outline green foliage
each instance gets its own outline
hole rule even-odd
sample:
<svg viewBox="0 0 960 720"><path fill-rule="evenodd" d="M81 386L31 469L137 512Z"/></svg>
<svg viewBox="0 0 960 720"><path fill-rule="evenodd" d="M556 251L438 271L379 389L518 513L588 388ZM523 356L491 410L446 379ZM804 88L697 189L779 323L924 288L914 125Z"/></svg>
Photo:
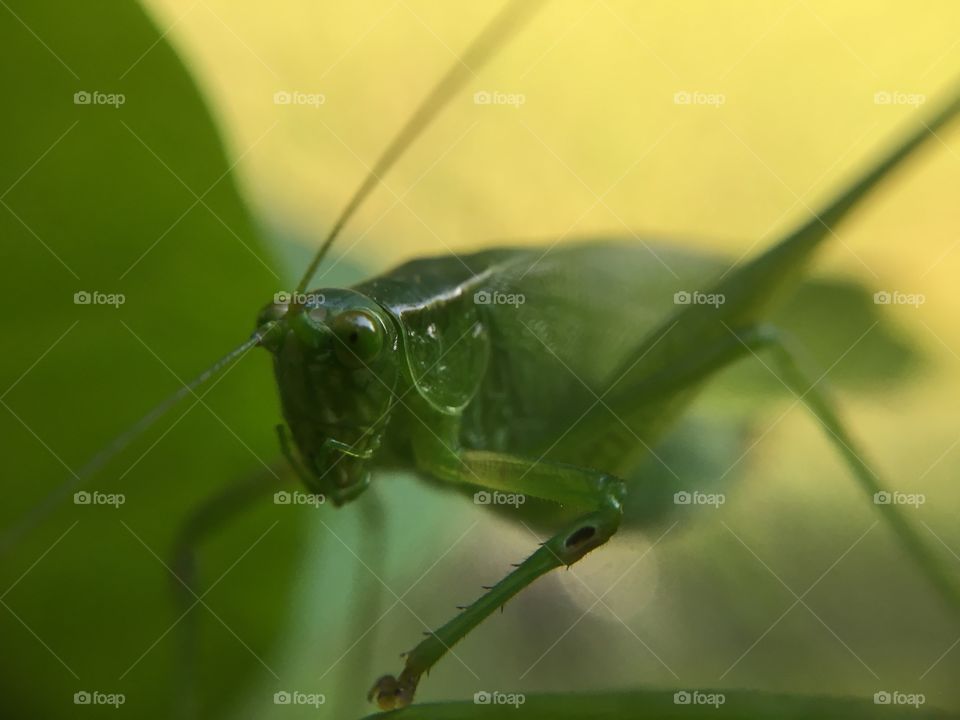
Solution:
<svg viewBox="0 0 960 720"><path fill-rule="evenodd" d="M185 67L136 3L11 3L0 10L4 107L0 115L3 161L0 165L0 273L7 309L0 366L4 408L0 408L0 433L4 437L5 489L0 521L4 530L21 519L111 437L130 426L146 410L188 378L249 335L257 309L280 287L238 192L211 117ZM76 717L75 691L125 692L127 711L145 717L167 717L174 690L176 635L170 576L164 566L176 528L191 507L220 486L276 454L271 427L277 416L266 358L255 352L222 380L201 405L182 404L161 427L110 464L87 489L126 495L122 507L65 505L2 557L0 583L8 609L0 608L3 661L0 698L3 717ZM299 522L290 517L267 536L205 601L258 654L265 654L282 618L275 603L287 592ZM201 606L205 619L205 663L201 682L217 698L229 697L259 662ZM272 521L269 507L247 517L235 534L210 544L203 580L219 577ZM74 304L75 292L124 294L122 306ZM74 103L77 92L123 94L123 105Z"/></svg>
<svg viewBox="0 0 960 720"><path fill-rule="evenodd" d="M656 718L660 720L709 718L713 720L799 720L829 718L843 718L847 720L864 720L882 717L892 719L921 718L925 720L956 718L960 716L926 707L877 705L871 700L774 694L745 690L708 690L703 693L723 693L723 704L678 704L674 702L674 690L641 690L637 691L616 691L599 694L572 694L528 695L521 706L476 704L472 702L442 703L413 706L402 711L386 714L371 715L368 719L389 717L393 720L539 720L571 720L583 718L594 720L618 720L624 718Z"/></svg>

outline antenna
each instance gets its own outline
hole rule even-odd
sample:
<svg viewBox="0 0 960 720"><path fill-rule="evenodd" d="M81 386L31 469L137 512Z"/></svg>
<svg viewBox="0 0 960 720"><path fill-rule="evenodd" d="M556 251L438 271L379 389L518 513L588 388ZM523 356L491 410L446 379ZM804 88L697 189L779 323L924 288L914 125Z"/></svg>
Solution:
<svg viewBox="0 0 960 720"><path fill-rule="evenodd" d="M416 140L449 102L482 65L490 59L509 37L529 19L545 0L511 0L474 39L462 55L449 69L420 103L381 155L345 207L321 245L296 288L296 295L304 293L315 272L344 227L362 203L378 185L384 175ZM294 305L291 310L296 312L300 306Z"/></svg>
<svg viewBox="0 0 960 720"><path fill-rule="evenodd" d="M117 436L99 451L77 472L72 472L72 476L51 491L16 523L0 533L0 555L5 554L26 534L50 514L68 497L102 469L111 460L126 448L183 398L191 394L195 394L195 390L260 342L266 331L261 327L250 338L217 361L184 386L160 402L129 428Z"/></svg>

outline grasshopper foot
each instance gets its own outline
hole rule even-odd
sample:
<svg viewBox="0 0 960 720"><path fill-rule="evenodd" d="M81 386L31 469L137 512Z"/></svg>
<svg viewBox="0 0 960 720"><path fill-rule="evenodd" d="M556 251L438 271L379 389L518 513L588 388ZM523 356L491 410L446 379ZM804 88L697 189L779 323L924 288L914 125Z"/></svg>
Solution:
<svg viewBox="0 0 960 720"><path fill-rule="evenodd" d="M386 675L379 678L369 692L367 697L369 701L376 702L380 709L385 711L403 708L411 704L419 679L419 675L413 675L404 670L397 679L391 675Z"/></svg>

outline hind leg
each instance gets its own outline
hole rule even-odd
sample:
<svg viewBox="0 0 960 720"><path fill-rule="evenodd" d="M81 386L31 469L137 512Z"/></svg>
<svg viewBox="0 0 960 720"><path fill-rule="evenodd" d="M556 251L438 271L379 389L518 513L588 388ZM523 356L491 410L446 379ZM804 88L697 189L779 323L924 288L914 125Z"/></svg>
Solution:
<svg viewBox="0 0 960 720"><path fill-rule="evenodd" d="M923 571L947 604L956 613L960 613L960 592L953 575L920 537L897 505L877 502L883 489L877 477L864 460L865 455L843 423L830 394L818 384L820 379L812 380L801 368L780 332L775 328L767 326L757 326L731 332L742 345L744 351L752 354L794 394L798 402L803 402L824 429L826 436L843 458L868 498L877 508L911 557ZM772 367L763 361L758 352L768 353L774 363Z"/></svg>

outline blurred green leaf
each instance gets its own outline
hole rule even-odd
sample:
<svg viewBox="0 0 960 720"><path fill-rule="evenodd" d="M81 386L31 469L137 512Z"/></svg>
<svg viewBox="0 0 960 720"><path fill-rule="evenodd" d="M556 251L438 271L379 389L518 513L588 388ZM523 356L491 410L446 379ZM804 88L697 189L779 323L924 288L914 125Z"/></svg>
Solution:
<svg viewBox="0 0 960 720"><path fill-rule="evenodd" d="M111 437L129 427L147 409L251 333L257 309L283 286L278 269L262 248L229 169L227 156L197 87L159 31L136 3L11 2L0 9L1 76L5 99L0 125L3 161L0 165L0 272L7 311L0 371L4 406L0 411L6 470L0 524L6 530L74 472ZM126 495L121 508L67 505L33 529L2 558L0 625L3 648L0 701L3 717L76 717L75 691L124 692L126 709L139 717L167 717L176 692L177 615L170 600L173 580L165 567L176 528L203 497L276 455L272 427L277 417L267 358L254 351L212 387L201 405L188 401L89 483L89 490ZM301 516L279 515L269 502L205 548L200 578L208 584L251 550L194 612L204 615L203 685L221 712L249 673L260 672L284 615L279 611L296 561ZM123 305L74 304L76 292L124 294ZM89 707L91 717L114 709Z"/></svg>
<svg viewBox="0 0 960 720"><path fill-rule="evenodd" d="M941 719L956 718L960 716L921 706L917 708L911 705L877 705L871 700L774 694L748 690L705 690L704 693L723 693L723 704L677 704L674 700L674 690L640 690L590 694L526 695L523 705L503 704L497 705L468 702L415 705L400 711L369 716L368 720L387 717L397 720L460 720L533 719L560 720L586 718L593 720L611 720L629 717L656 718L660 720L691 718L775 720L793 720L831 718L855 720L879 717Z"/></svg>

